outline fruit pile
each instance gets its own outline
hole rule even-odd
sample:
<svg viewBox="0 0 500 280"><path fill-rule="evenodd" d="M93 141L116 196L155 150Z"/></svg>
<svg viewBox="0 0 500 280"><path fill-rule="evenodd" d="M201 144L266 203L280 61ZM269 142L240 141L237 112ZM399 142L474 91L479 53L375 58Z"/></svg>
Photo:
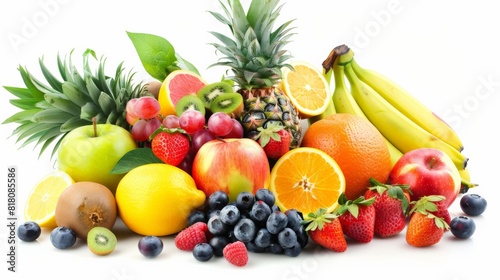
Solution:
<svg viewBox="0 0 500 280"><path fill-rule="evenodd" d="M229 0L227 5L221 3L224 14L211 11L215 19L229 27L231 34L211 32L219 42L212 44L222 56L212 67L227 67L232 74L218 81L205 81L194 65L181 57L166 39L150 34L128 33L146 70L154 80L135 85L120 63L113 76L105 74L104 58L94 70L90 59L97 57L92 50L85 50L82 76L69 59L58 58L59 79L40 63L46 84L23 68L19 68L25 87L4 87L17 98L10 103L21 110L3 122L19 124L13 133L24 145L35 142L42 153L52 144L58 170L44 178L32 190L25 206L25 223L17 229L19 238L28 242L37 239L43 226L52 229L50 241L58 249L73 247L77 239L85 240L91 252L100 255L111 254L119 241L112 231L119 217L129 229L142 237L138 243L139 253L152 259L163 251L163 236L174 236L177 249L191 252L196 260L205 262L215 257L225 257L232 265L243 266L247 264L250 250L298 257L311 242L340 253L346 251L348 241L367 243L377 237L383 238L399 234L406 228L406 242L413 247L431 246L439 242L448 230L458 238L470 238L476 229L472 216L482 215L486 208L486 200L477 194L466 194L472 188L461 141L455 132L425 106L393 82L374 71L359 67L352 51L345 45L337 46L322 64L323 72L310 63L291 59L284 47L290 42L293 19L273 28L281 10L279 0L251 1L247 12L238 0ZM447 209L459 197L464 216L451 217ZM156 57L161 51L162 59Z"/></svg>

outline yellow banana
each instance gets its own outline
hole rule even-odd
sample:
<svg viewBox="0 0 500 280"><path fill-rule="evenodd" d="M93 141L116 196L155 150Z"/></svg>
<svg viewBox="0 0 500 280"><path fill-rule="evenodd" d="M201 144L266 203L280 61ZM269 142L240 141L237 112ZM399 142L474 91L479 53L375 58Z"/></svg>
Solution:
<svg viewBox="0 0 500 280"><path fill-rule="evenodd" d="M351 94L348 90L345 83L344 71L344 67L337 64L333 65L334 73L334 78L335 86L332 97L336 112L341 113L345 113L354 114L362 117L368 119L363 112L354 99ZM384 137L386 143L388 147L390 154L392 167L401 157L402 153Z"/></svg>
<svg viewBox="0 0 500 280"><path fill-rule="evenodd" d="M466 169L459 169L459 171L461 178L461 186L460 193L467 193L469 189L478 186L477 184L471 182L471 179L469 170L465 168Z"/></svg>
<svg viewBox="0 0 500 280"><path fill-rule="evenodd" d="M350 62L345 63L345 73L350 83L352 96L368 118L386 138L390 142L399 150L404 153L419 148L425 147L438 149L449 155L459 170L464 169L468 159L456 149L437 137L426 131L398 110L382 97L374 90L363 82L355 75Z"/></svg>
<svg viewBox="0 0 500 280"><path fill-rule="evenodd" d="M351 64L355 74L362 81L372 88L389 103L411 120L431 134L447 143L459 151L462 151L463 147L461 140L455 131L446 123L421 102L398 85L386 77L372 70L365 69L359 66L353 58Z"/></svg>

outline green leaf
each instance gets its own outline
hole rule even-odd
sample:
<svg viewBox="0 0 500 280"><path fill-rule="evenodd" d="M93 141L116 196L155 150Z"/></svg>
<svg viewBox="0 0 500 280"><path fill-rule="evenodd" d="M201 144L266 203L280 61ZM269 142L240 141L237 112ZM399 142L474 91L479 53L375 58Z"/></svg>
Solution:
<svg viewBox="0 0 500 280"><path fill-rule="evenodd" d="M177 53L175 53L175 54L177 61L176 65L180 68L183 69L191 71L199 75L201 75L197 69L193 64L188 61L184 59Z"/></svg>
<svg viewBox="0 0 500 280"><path fill-rule="evenodd" d="M114 167L110 172L112 174L122 174L126 173L135 168L142 165L153 163L164 163L157 157L156 157L150 148L139 148L132 150L127 153L118 161Z"/></svg>
<svg viewBox="0 0 500 280"><path fill-rule="evenodd" d="M126 32L127 33L133 44L144 68L151 76L161 81L163 81L169 73L167 69L168 69L175 65L176 59L174 47L172 45L169 41L161 37L151 34Z"/></svg>

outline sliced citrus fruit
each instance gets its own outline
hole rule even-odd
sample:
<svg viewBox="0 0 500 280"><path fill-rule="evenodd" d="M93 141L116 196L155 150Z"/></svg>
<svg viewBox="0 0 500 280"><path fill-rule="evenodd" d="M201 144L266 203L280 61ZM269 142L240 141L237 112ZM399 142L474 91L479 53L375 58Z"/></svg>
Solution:
<svg viewBox="0 0 500 280"><path fill-rule="evenodd" d="M282 212L291 209L295 209L301 212L306 217L308 213L315 212L320 208L325 208L329 212L334 210L338 205L338 199L340 195L345 189L345 179L340 168L333 158L326 153L316 148L300 147L289 151L279 159L273 167L271 173L270 190L275 195L276 203Z"/></svg>
<svg viewBox="0 0 500 280"><path fill-rule="evenodd" d="M302 61L295 61L290 64L293 66L294 70L287 68L283 69L283 77L281 83L281 87L301 116L305 118L316 116L324 112L331 101L331 91L328 83L320 70L310 63Z"/></svg>
<svg viewBox="0 0 500 280"><path fill-rule="evenodd" d="M40 180L31 191L26 202L24 209L24 217L26 221L33 221L38 223L40 227L56 228L55 211L58 199L61 193L68 187L74 183L74 181L67 173L57 170L48 174L42 178Z"/></svg>
<svg viewBox="0 0 500 280"><path fill-rule="evenodd" d="M158 100L160 104L160 113L164 116L171 115L175 115L175 106L180 99L186 95L192 94L196 95L199 90L207 84L205 80L194 72L187 70L174 70L166 77L161 86L158 95Z"/></svg>

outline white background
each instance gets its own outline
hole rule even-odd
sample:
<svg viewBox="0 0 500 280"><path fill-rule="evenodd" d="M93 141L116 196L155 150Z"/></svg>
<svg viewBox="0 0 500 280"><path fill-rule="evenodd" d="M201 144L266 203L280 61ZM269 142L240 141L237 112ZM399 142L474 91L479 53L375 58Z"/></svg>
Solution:
<svg viewBox="0 0 500 280"><path fill-rule="evenodd" d="M55 162L46 154L39 158L32 146L22 148L9 136L15 125L0 125L2 167L0 189L0 218L4 221L0 226L0 273L2 279L24 279L49 276L58 279L93 279L118 280L172 278L174 273L187 277L256 279L316 279L323 275L331 279L353 275L355 280L360 278L461 280L495 271L491 259L499 249L496 228L498 221L498 170L495 159L500 157L497 143L500 97L499 13L494 1L415 1L403 0L347 1L317 0L313 1L286 1L281 17L282 21L295 18L296 34L288 48L296 59L310 61L319 67L332 48L344 43L355 50L358 63L362 66L374 69L392 78L420 99L454 127L463 140L473 182L480 184L475 190L489 201L487 212L475 219L477 231L470 240L457 240L448 232L440 243L430 248L414 248L406 244L403 233L387 240L375 239L369 244L350 244L345 253L335 253L311 247L296 258L266 254L251 254L247 267L236 268L220 258L206 263L197 262L189 253L179 251L173 246L172 237L164 237L165 249L157 259L145 259L137 250L137 236L118 226L119 243L115 252L107 257L95 257L81 242L68 251L56 250L49 242L49 232L44 231L36 243L18 243L16 273L7 273L7 179L7 166L15 166L18 170L18 215L21 223L24 203L30 190L42 176L53 170ZM47 65L57 73L55 61L58 53L64 55L75 49L74 61L78 63L81 53L87 48L94 49L98 56L106 56L109 71L113 71L118 63L124 61L126 67L137 72L137 81L150 79L142 67L134 48L125 31L149 33L167 38L184 58L194 63L207 81L216 81L225 73L223 68L206 68L217 59L214 48L208 44L217 41L207 32L213 30L227 32L206 10L219 10L218 0L155 1L74 1L40 0L36 1L2 1L0 5L0 86L24 86L16 67L25 66L40 77L37 59L43 56ZM0 92L0 121L4 120L17 110L7 102L12 96L1 87ZM462 214L457 201L450 207L453 217ZM245 6L250 2L243 0Z"/></svg>

